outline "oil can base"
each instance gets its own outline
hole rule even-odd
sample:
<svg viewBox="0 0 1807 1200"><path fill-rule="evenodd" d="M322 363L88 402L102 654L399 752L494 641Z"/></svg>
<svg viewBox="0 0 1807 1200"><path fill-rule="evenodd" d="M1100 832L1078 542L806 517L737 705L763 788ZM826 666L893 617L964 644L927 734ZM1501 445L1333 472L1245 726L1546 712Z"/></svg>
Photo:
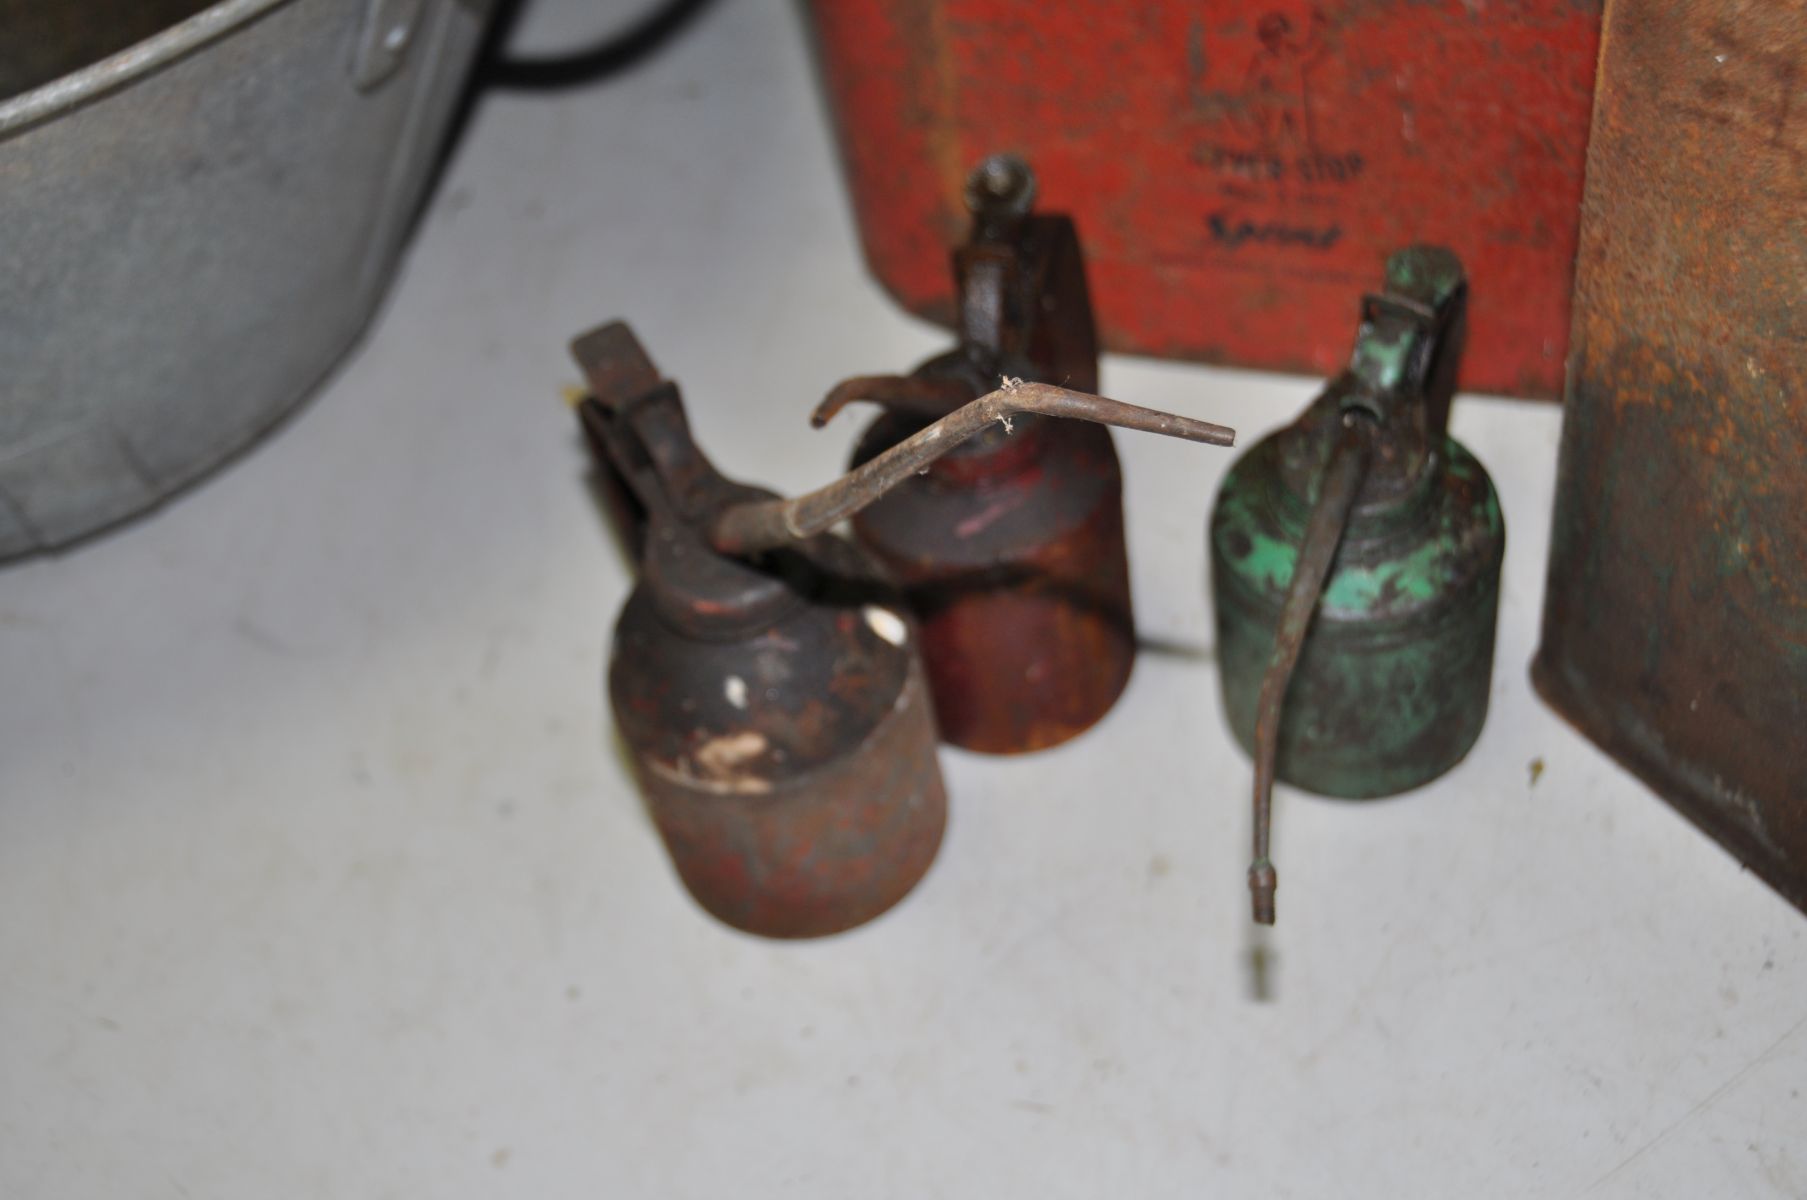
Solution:
<svg viewBox="0 0 1807 1200"><path fill-rule="evenodd" d="M1111 614L1088 610L1065 599L1038 595L1031 589L999 589L973 595L935 613L932 601L917 602L916 611L934 613L924 622L922 643L942 739L965 750L996 755L1032 753L1065 743L1090 729L1109 712L1126 687L1133 668L1135 645L1132 624Z"/></svg>
<svg viewBox="0 0 1807 1200"><path fill-rule="evenodd" d="M1427 733L1446 748L1443 755L1435 759L1411 763L1405 766L1371 761L1339 762L1295 748L1291 755L1283 745L1277 760L1276 778L1287 785L1318 796L1337 800L1364 801L1388 799L1431 783L1459 765L1479 738L1480 722L1472 730L1438 731ZM1233 727L1234 738L1247 754L1254 756L1253 734ZM1478 714L1484 723L1485 710Z"/></svg>
<svg viewBox="0 0 1807 1200"><path fill-rule="evenodd" d="M920 669L914 666L897 703L857 750L764 790L736 792L711 789L642 758L635 769L676 870L694 899L708 912L733 928L771 938L809 938L842 932L872 920L899 902L926 873L938 850L946 820L946 796L934 750L936 731Z"/></svg>

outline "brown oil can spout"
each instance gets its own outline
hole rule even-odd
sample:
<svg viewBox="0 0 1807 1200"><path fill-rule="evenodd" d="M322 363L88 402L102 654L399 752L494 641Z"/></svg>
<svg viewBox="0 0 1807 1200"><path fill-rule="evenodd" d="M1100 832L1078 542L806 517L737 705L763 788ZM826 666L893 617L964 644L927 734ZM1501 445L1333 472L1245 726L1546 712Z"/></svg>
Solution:
<svg viewBox="0 0 1807 1200"><path fill-rule="evenodd" d="M822 428L848 404L860 401L878 404L890 410L930 420L942 417L976 398L979 388L958 377L914 375L869 375L849 378L836 385L811 413L810 422L813 428Z"/></svg>
<svg viewBox="0 0 1807 1200"><path fill-rule="evenodd" d="M1001 387L970 402L880 454L830 484L797 498L736 504L721 512L711 526L709 541L717 551L745 556L820 534L869 505L897 485L996 421L1009 430L1012 416L1029 413L1083 420L1219 446L1234 445L1235 431L1228 427L1050 385L1006 379Z"/></svg>
<svg viewBox="0 0 1807 1200"><path fill-rule="evenodd" d="M587 432L655 521L690 527L719 555L747 558L815 537L868 506L900 482L925 469L950 450L997 421L1009 433L1012 418L1022 413L1071 418L1223 446L1234 445L1235 432L1228 427L1045 384L1006 379L1000 387L967 403L827 485L792 499L759 496L757 491L723 478L695 444L675 385L661 378L628 328L617 321L576 339L572 348L595 394L578 408Z"/></svg>

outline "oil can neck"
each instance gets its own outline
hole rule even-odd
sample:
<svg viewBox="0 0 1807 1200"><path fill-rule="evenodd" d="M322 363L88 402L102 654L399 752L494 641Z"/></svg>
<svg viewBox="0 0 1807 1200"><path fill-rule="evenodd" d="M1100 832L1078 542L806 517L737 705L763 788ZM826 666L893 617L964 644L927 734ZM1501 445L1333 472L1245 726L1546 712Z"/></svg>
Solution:
<svg viewBox="0 0 1807 1200"><path fill-rule="evenodd" d="M1397 407L1377 408L1368 392L1347 388L1347 378L1336 381L1278 440L1278 481L1303 511L1318 503L1325 473L1340 439L1352 428L1360 432L1368 446L1365 471L1351 503L1349 533L1357 538L1407 520L1427 502L1441 456L1411 412Z"/></svg>
<svg viewBox="0 0 1807 1200"><path fill-rule="evenodd" d="M929 474L934 479L966 485L1007 479L1033 466L1045 451L1048 418L1024 413L1007 423L996 424L952 449L930 467ZM1012 372L1028 372L1030 365L1019 359L1005 359L976 355L964 347L936 357L917 368L917 377L958 382L974 399L1009 379L1025 377ZM906 420L900 428L901 437L928 423Z"/></svg>
<svg viewBox="0 0 1807 1200"><path fill-rule="evenodd" d="M812 580L806 558L794 552L777 551L748 560L722 554L710 547L696 526L655 520L649 531L641 565L641 580L661 621L680 634L700 640L721 641L740 639L782 620L804 606Z"/></svg>
<svg viewBox="0 0 1807 1200"><path fill-rule="evenodd" d="M1348 366L1283 437L1280 471L1289 491L1313 504L1335 445L1347 429L1358 428L1368 445L1367 464L1351 510L1351 530L1426 502L1434 476L1443 467L1441 450L1465 332L1465 281L1456 255L1437 246L1414 246L1389 257L1384 291L1364 298L1358 331Z"/></svg>

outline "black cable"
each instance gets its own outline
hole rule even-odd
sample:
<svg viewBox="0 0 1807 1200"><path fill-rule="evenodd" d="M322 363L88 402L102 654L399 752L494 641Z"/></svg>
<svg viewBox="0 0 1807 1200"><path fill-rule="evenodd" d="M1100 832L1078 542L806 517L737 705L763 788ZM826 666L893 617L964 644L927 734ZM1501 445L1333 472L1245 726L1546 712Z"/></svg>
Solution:
<svg viewBox="0 0 1807 1200"><path fill-rule="evenodd" d="M713 4L716 0L668 0L625 29L588 48L556 57L496 58L485 65L480 82L499 89L530 91L552 90L591 84L632 66L661 47Z"/></svg>

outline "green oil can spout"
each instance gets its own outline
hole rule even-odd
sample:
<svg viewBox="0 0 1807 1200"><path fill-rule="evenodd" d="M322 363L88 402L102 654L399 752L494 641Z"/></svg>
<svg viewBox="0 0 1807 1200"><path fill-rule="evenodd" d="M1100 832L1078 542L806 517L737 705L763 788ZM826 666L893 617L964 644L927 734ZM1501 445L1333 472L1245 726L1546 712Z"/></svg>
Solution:
<svg viewBox="0 0 1807 1200"><path fill-rule="evenodd" d="M1272 654L1260 688L1255 729L1255 745L1253 861L1249 873L1253 920L1262 925L1274 925L1277 874L1270 857L1271 798L1274 781L1283 701L1338 546L1366 474L1371 448L1371 420L1351 411L1343 416L1344 428L1327 465L1283 605Z"/></svg>
<svg viewBox="0 0 1807 1200"><path fill-rule="evenodd" d="M1410 504L1424 472L1437 466L1434 445L1441 439L1462 341L1466 286L1460 261L1452 252L1436 246L1411 246L1388 257L1384 291L1364 298L1358 334L1347 368L1299 423L1282 436L1314 450L1293 453L1297 494L1315 496L1284 598L1256 703L1253 746L1253 859L1248 876L1254 922L1274 924L1277 875L1270 853L1272 790L1276 778L1284 700L1342 541L1358 506L1365 515L1391 504Z"/></svg>

